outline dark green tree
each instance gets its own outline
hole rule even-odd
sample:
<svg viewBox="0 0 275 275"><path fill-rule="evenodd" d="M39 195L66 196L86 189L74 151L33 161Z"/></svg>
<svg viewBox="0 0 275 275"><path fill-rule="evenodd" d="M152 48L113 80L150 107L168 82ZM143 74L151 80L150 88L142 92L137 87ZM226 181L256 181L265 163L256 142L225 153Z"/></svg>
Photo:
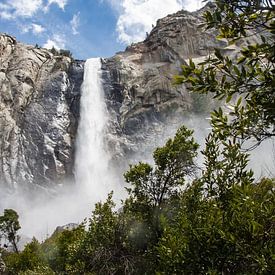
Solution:
<svg viewBox="0 0 275 275"><path fill-rule="evenodd" d="M272 1L240 1L232 0L226 1L216 0L214 9L205 13L206 24L207 28L216 28L219 32L218 39L227 39L229 44L236 43L238 47L242 41L247 41L238 54L238 58L234 59L224 55L222 50L216 49L213 55L197 66L190 60L189 65L184 65L182 75L176 77L177 83L185 83L192 92L212 94L214 98L224 99L231 109L228 115L221 107L212 113L212 131L206 140L206 147L203 153L205 157L205 166L202 177L184 191L176 219L172 222L168 221L164 227L164 233L158 245L159 266L158 270L162 274L271 274L275 272L274 259L274 249L275 227L272 221L274 217L274 179L263 179L255 182L251 171L246 168L248 161L248 156L242 152L242 141L249 139L256 139L256 145L265 139L275 135L274 58L274 6Z"/></svg>
<svg viewBox="0 0 275 275"><path fill-rule="evenodd" d="M247 155L240 151L240 147L230 142L221 144L219 139L211 134L207 141L206 147L204 151L206 167L203 176L184 191L182 195L175 220L164 222L164 232L157 248L159 260L157 269L164 274L272 274L275 270L273 258L274 250L275 229L273 221L275 213L274 205L275 201L274 190L275 184L274 180L266 179L254 183L251 171L246 169Z"/></svg>
<svg viewBox="0 0 275 275"><path fill-rule="evenodd" d="M76 239L68 245L66 249L68 257L64 257L60 260L66 261L66 271L70 274L132 274L133 270L133 258L127 243L127 233L124 222L124 216L114 210L115 205L112 199L112 192L104 203L101 202L97 203L90 219L89 219L87 231L83 232L80 238ZM68 231L65 236L64 233L62 237L63 243L69 239L64 239L68 233Z"/></svg>
<svg viewBox="0 0 275 275"><path fill-rule="evenodd" d="M53 275L54 273L49 267L43 257L43 253L40 244L34 237L33 240L25 246L24 250L18 253L8 253L4 258L7 268L8 274L17 275L17 274L24 275L29 275L33 274L40 275Z"/></svg>
<svg viewBox="0 0 275 275"><path fill-rule="evenodd" d="M68 50L60 49L59 52L60 55L70 57L68 58L72 58L72 53Z"/></svg>
<svg viewBox="0 0 275 275"><path fill-rule="evenodd" d="M8 240L12 246L15 252L18 253L18 249L17 244L20 238L18 234L18 231L21 227L19 223L19 217L17 213L17 212L12 209L5 209L4 211L4 215L0 216L0 232L1 236Z"/></svg>
<svg viewBox="0 0 275 275"><path fill-rule="evenodd" d="M66 230L58 231L58 230L53 233L51 237L44 241L41 245L40 252L41 250L43 260L49 265L49 267L57 273L71 272L76 265L77 267L77 261L76 263L74 254L78 251L78 246L81 241L84 237L86 233L85 231L84 224L80 224L79 226L71 230Z"/></svg>
<svg viewBox="0 0 275 275"><path fill-rule="evenodd" d="M183 125L177 132L174 138L168 140L164 146L156 149L153 154L155 166L152 166L147 163L140 163L130 167L129 171L124 174L126 182L131 184L131 187L127 189L130 195L135 201L146 204L153 208L161 208L165 201L174 194L176 194L180 187L184 185L186 176L193 176L196 170L194 159L197 155L197 150L199 146L192 137L193 131L188 129Z"/></svg>
<svg viewBox="0 0 275 275"><path fill-rule="evenodd" d="M137 257L141 258L139 265L139 273L149 272L154 272L157 262L154 251L154 248L163 234L162 221L163 217L171 216L175 209L174 204L186 182L186 176L195 176L196 167L194 159L197 155L197 150L199 146L192 137L193 131L189 130L183 125L177 132L174 138L169 139L164 146L156 149L153 154L154 166L141 162L138 164L130 167L129 171L125 173L125 179L130 185L128 191L130 196L125 202L123 210L128 222L128 239Z"/></svg>
<svg viewBox="0 0 275 275"><path fill-rule="evenodd" d="M59 53L57 49L53 46L50 50L50 52L54 55L58 55Z"/></svg>

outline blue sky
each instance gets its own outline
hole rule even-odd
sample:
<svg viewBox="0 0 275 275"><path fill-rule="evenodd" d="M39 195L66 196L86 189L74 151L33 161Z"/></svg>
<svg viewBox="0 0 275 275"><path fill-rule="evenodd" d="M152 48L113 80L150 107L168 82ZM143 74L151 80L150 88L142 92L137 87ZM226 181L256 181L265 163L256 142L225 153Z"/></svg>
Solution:
<svg viewBox="0 0 275 275"><path fill-rule="evenodd" d="M198 0L88 0L0 0L0 32L10 34L16 37L19 41L30 44L37 44L44 47L50 48L54 46L57 48L69 49L73 54L75 58L82 59L86 59L90 57L106 57L114 55L116 51L124 50L127 45L133 42L142 41L157 19L184 8L191 11L202 7L202 1Z"/></svg>

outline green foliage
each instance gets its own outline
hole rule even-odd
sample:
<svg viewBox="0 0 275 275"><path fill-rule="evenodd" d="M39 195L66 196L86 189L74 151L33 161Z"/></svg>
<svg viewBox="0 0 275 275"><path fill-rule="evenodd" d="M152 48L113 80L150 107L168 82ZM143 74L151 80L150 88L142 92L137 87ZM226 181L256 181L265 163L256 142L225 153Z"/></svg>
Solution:
<svg viewBox="0 0 275 275"><path fill-rule="evenodd" d="M248 155L241 152L243 140L253 138L257 141L256 145L264 139L275 135L274 66L274 7L270 1L215 1L216 10L205 14L208 28L218 28L220 32L219 38L227 39L229 43L238 43L239 38L246 38L255 32L261 32L263 36L258 36L258 42L242 48L237 60L233 60L223 54L222 50L216 49L213 55L196 67L191 59L188 65L183 66L182 75L176 77L177 83L185 83L193 93L211 94L216 98L225 100L230 110L229 116L220 108L214 111L211 116L212 132L206 140L206 147L203 153L205 160L205 167L202 177L185 190L180 201L180 205L177 217L173 222L167 221L164 227L164 233L158 245L159 269L159 274L271 274L275 273L274 256L275 248L274 244L275 230L273 221L275 213L274 202L274 179L264 179L254 184L253 172L246 169L248 161Z"/></svg>
<svg viewBox="0 0 275 275"><path fill-rule="evenodd" d="M17 213L17 212L12 209L4 209L4 215L0 216L0 236L3 237L8 240L11 244L15 252L18 252L17 244L19 240L19 237L17 232L21 227L19 223L19 217Z"/></svg>
<svg viewBox="0 0 275 275"><path fill-rule="evenodd" d="M50 274L48 275L55 274L51 270L46 262L44 261L40 244L35 238L28 244L27 244L22 252L14 253L8 253L4 258L5 263L7 268L8 274L15 274L13 275L22 274Z"/></svg>
<svg viewBox="0 0 275 275"><path fill-rule="evenodd" d="M132 257L127 248L126 230L124 228L124 220L122 216L113 210L115 205L112 199L112 194L109 194L106 202L102 203L101 202L96 204L91 218L89 219L88 230L78 242L77 247L72 253L72 263L70 272L73 274L132 274Z"/></svg>
<svg viewBox="0 0 275 275"><path fill-rule="evenodd" d="M52 47L50 50L50 52L54 55L58 55L59 53L57 49L54 48L56 47Z"/></svg>
<svg viewBox="0 0 275 275"><path fill-rule="evenodd" d="M52 47L50 50L51 53L56 56L64 56L68 57L72 59L73 57L72 53L68 50L61 49L59 50L55 49L55 47Z"/></svg>
<svg viewBox="0 0 275 275"><path fill-rule="evenodd" d="M237 44L245 40L247 41L239 53L237 58L232 59L228 56L225 56L220 49L216 49L213 55L197 66L190 60L189 65L182 66L182 75L176 77L176 83L186 83L191 91L198 93L208 93L219 99L225 99L230 110L229 117L225 116L221 110L212 113L212 125L216 131L223 132L221 133L230 131L230 135L243 140L253 138L257 141L256 145L266 138L275 136L275 89L275 80L274 76L275 70L274 64L275 56L275 41L274 37L275 17L274 5L269 1L238 1L234 0L226 1L217 0L215 3L216 7L214 11L206 11L205 16L207 28L214 28L218 29L220 33L218 38L227 40L229 44ZM253 39L249 37L255 35Z"/></svg>
<svg viewBox="0 0 275 275"><path fill-rule="evenodd" d="M206 145L205 149L202 153L205 157L205 162L204 164L206 168L203 172L203 175L200 180L203 182L206 187L206 193L208 197L217 196L225 201L231 192L232 187L236 185L245 185L253 183L253 173L251 170L247 171L246 169L248 162L248 155L240 151L241 148L239 143L234 143L229 139L225 140L221 139L219 135L214 132L209 135L206 140Z"/></svg>
<svg viewBox="0 0 275 275"><path fill-rule="evenodd" d="M154 168L149 165L150 164L140 162L138 165L130 166L130 170L125 175L126 182L130 183L132 187L128 189L129 194L137 201L142 203L143 201L153 207L161 207L164 201L177 192L179 187L184 184L184 178L194 174L196 167L194 160L197 154L197 150L199 146L192 137L193 131L189 130L183 125L177 132L174 139L170 139L166 142L165 146L157 148L154 152L153 156L155 164Z"/></svg>
<svg viewBox="0 0 275 275"><path fill-rule="evenodd" d="M275 198L274 194L275 180L264 179L254 184L253 173L246 169L248 156L240 151L240 145L229 140L221 140L212 132L206 142L206 148L203 152L205 159L205 168L202 176L183 192L175 221L167 221L164 227L164 233L158 245L159 269L159 274L273 274L275 269L274 258L275 244L274 246L275 230L273 221L275 217Z"/></svg>
<svg viewBox="0 0 275 275"><path fill-rule="evenodd" d="M160 274L273 274L275 269L274 262L274 244L275 230L273 221L275 216L274 207L274 181L266 179L256 184L249 184L244 186L238 185L232 186L231 195L227 202L227 207L224 207L222 196L209 198L204 195L202 183L198 182L191 187L183 196L181 205L176 222L173 225L167 224L164 234L158 246L159 265L159 269Z"/></svg>
<svg viewBox="0 0 275 275"><path fill-rule="evenodd" d="M141 256L142 267L139 271L140 273L149 272L153 272L157 262L154 253L154 248L161 236L163 231L162 226L162 220L164 216L168 217L173 211L174 206L172 202L178 195L185 182L185 177L194 175L196 168L194 161L199 146L192 137L193 131L189 130L183 125L177 132L174 138L168 140L164 146L156 149L153 154L154 166L141 162L138 164L130 167L129 171L124 174L126 181L132 185L127 189L130 196L125 202L124 207L124 214L127 218L129 235L128 239L132 248Z"/></svg>
<svg viewBox="0 0 275 275"><path fill-rule="evenodd" d="M74 260L74 255L78 250L78 246L80 242L84 237L86 233L85 234L84 223L79 226L71 230L66 230L60 231L62 232L57 231L41 245L41 249L43 253L43 258L49 265L51 269L58 273L67 272L72 270L73 265L78 264Z"/></svg>
<svg viewBox="0 0 275 275"><path fill-rule="evenodd" d="M204 16L206 20L208 28L215 28L219 30L221 38L234 39L245 37L251 34L251 32L257 32L260 30L266 30L274 34L274 5L273 1L267 0L241 0L230 0L226 1L222 0L215 0L216 9L213 11L207 11Z"/></svg>
<svg viewBox="0 0 275 275"><path fill-rule="evenodd" d="M71 52L68 50L60 49L59 52L60 55L65 56L71 58L73 57Z"/></svg>

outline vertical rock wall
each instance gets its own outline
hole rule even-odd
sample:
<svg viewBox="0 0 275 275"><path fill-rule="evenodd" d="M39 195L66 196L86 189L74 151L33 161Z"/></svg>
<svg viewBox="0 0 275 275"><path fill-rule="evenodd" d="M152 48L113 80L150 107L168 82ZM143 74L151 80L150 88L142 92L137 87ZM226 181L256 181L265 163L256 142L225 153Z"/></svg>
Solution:
<svg viewBox="0 0 275 275"><path fill-rule="evenodd" d="M110 137L112 148L116 148L118 158L128 158L143 151L145 155L149 147L153 147L160 134L165 132L169 126L176 128L189 116L196 112L197 104L192 96L183 85L173 85L173 76L179 74L181 70L181 65L186 64L190 58L200 59L213 52L215 47L227 47L225 42L216 40L216 34L211 31L206 31L201 27L202 21L202 14L209 5L199 11L192 13L183 10L159 20L145 41L131 45L123 52L117 53L114 57L103 60L105 91L112 119L110 124L114 129L114 135Z"/></svg>
<svg viewBox="0 0 275 275"><path fill-rule="evenodd" d="M72 175L73 146L77 125L80 86L82 82L83 68L83 62L73 62L70 58L63 56L55 56L47 50L18 43L13 37L6 35L0 35L0 42L0 159L0 184L12 188L25 185L46 186L63 181Z"/></svg>

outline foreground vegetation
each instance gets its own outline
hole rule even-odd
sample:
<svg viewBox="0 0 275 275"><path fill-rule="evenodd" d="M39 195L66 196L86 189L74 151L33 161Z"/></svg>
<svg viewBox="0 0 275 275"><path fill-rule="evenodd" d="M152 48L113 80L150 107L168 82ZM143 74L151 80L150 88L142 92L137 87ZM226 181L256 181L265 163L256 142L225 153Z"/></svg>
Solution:
<svg viewBox="0 0 275 275"><path fill-rule="evenodd" d="M203 151L204 161L203 171L199 173L195 161L199 147L192 136L192 132L183 126L177 132L174 138L168 140L164 146L156 149L153 154L154 166L142 162L132 166L125 174L129 195L120 210L116 212L111 193L106 201L97 203L90 219L74 229L55 233L42 244L35 239L21 252L16 251L16 235L19 228L18 217L12 210L7 210L0 218L1 230L13 245L15 252L3 252L2 257L5 261L7 274L275 274L275 198L274 194L275 180L271 178L265 178L255 181L252 171L247 168L249 157L247 150L252 149L266 139L275 135L274 50L274 8L271 1L235 1L216 1L217 6L216 11L205 15L208 27L215 27L220 30L220 38L226 38L232 43L251 35L251 31L258 30L260 42L243 48L236 62L222 55L219 50L201 65L195 66L193 62L184 66L182 75L177 77L177 82L187 84L192 93L209 93L230 105L231 112L227 115L222 108L213 112L211 122L212 130L206 140L206 145ZM254 146L243 149L247 141ZM4 227L6 220L14 222ZM12 227L12 235L8 235Z"/></svg>
<svg viewBox="0 0 275 275"><path fill-rule="evenodd" d="M97 203L90 219L74 229L55 232L51 237L41 244L35 239L25 247L24 251L17 253L4 252L3 257L9 274L222 274L273 274L275 270L274 259L274 233L275 202L274 191L274 180L264 179L254 183L252 171L246 171L247 155L241 152L238 144L225 143L223 149L220 149L219 139L212 134L208 137L206 150L204 151L207 167L202 177L187 185L184 178L194 172L195 168L193 160L198 146L191 136L192 132L183 127L178 130L174 139L169 139L165 146L154 150L155 167L143 162L131 167L124 177L131 186L128 190L129 196L119 211L114 210L114 204L111 193L105 203ZM13 232L13 237L17 234Z"/></svg>

